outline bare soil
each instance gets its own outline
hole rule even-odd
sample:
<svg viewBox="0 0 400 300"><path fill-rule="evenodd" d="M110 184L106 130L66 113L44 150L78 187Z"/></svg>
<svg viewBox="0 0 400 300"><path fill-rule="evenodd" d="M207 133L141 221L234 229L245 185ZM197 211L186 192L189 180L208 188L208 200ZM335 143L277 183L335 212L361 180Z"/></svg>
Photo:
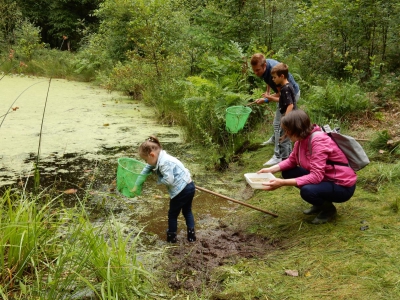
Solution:
<svg viewBox="0 0 400 300"><path fill-rule="evenodd" d="M230 225L221 222L216 226L201 230L196 233L197 237L197 241L192 243L187 242L185 234L179 235L179 241L175 247L171 248L167 255L163 268L170 288L177 291L181 289L200 292L205 285L209 287L212 286L214 291L220 290L219 284L223 279L223 274L219 276L212 271L216 268L228 264L234 264L242 258L250 258L261 257L268 251L275 249L277 245L271 245L269 240L263 237L246 233L239 229L235 229Z"/></svg>

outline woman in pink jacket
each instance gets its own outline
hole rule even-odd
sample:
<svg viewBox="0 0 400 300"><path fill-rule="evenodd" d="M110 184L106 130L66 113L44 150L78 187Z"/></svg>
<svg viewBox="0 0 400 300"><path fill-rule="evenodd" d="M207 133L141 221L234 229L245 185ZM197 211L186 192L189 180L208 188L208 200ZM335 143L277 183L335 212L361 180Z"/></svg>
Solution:
<svg viewBox="0 0 400 300"><path fill-rule="evenodd" d="M325 133L314 134L309 144L309 140L312 133L316 131L321 131L320 127L311 123L309 116L303 110L294 110L282 118L281 125L285 132L284 138L289 137L294 144L294 149L288 158L280 163L269 168L263 168L257 173L275 173L281 171L283 179L276 178L265 183L265 190L274 190L283 186L295 186L299 188L301 197L313 206L303 212L308 215L317 214L316 218L311 223L316 224L325 223L334 217L336 213L336 208L333 203L341 203L347 201L353 196L356 186L357 175L348 164L347 158L334 141ZM309 145L312 149L310 152Z"/></svg>

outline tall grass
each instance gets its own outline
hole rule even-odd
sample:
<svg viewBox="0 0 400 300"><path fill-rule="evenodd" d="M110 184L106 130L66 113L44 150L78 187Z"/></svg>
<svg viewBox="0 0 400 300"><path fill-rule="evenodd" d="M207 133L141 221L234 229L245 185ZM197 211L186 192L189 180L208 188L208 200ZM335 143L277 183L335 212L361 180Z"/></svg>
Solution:
<svg viewBox="0 0 400 300"><path fill-rule="evenodd" d="M46 241L53 235L55 229L52 225L54 221L55 215L48 210L49 206L45 204L42 208L38 208L34 199L28 199L22 196L11 194L9 190L1 197L0 210L0 277L3 288L13 286L16 279L21 278L21 275L28 269L34 270L34 265L32 265L32 258L36 257L41 248L45 247L51 252L51 247L46 246Z"/></svg>
<svg viewBox="0 0 400 300"><path fill-rule="evenodd" d="M38 76L42 76L52 78L60 78L88 82L96 79L96 71L98 70L98 66L94 66L84 57L78 54L67 51L60 51L56 49L35 49L29 58L25 57L19 57L19 51L15 54L18 58L8 59L10 58L3 58L0 68L5 74L10 74L14 73L19 74L26 74Z"/></svg>
<svg viewBox="0 0 400 300"><path fill-rule="evenodd" d="M48 199L47 203L39 205L39 200L44 200L44 196L40 193L37 197L18 194L12 194L9 190L4 193L0 199L0 293L3 300L14 299L80 299L84 297L94 296L100 299L136 299L146 295L150 289L150 282L151 276L136 258L136 250L135 245L140 237L138 232L135 237L123 234L123 229L114 219L99 226L93 225L89 220L85 210L82 206L71 209L60 209L55 206L57 198Z"/></svg>

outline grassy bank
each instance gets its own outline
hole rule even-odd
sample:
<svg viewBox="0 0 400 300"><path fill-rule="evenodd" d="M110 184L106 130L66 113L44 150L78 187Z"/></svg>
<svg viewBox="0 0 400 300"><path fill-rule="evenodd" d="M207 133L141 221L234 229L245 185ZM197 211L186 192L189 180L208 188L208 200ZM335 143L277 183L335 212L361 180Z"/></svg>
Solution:
<svg viewBox="0 0 400 300"><path fill-rule="evenodd" d="M400 266L398 255L400 249L398 234L400 219L398 211L400 201L398 193L399 185L398 178L394 181L381 184L373 193L367 183L359 183L354 197L346 203L337 205L339 215L333 222L322 225L311 225L312 217L303 215L301 211L309 206L300 197L296 188L290 187L282 188L274 192L256 191L248 202L278 214L277 219L258 212L251 212L240 208L240 214L231 219L231 224L237 224L240 218L240 228L250 233L254 233L268 238L272 244L276 246L276 250L267 252L263 257L243 260L226 270L227 276L223 281L224 291L218 294L217 299L384 299L396 299L400 297ZM367 168L359 171L359 182L366 178L380 177L384 170L398 173L399 164L386 164L373 162ZM271 149L264 149L256 153L248 153L244 158L246 165L241 172L254 172L271 153ZM299 273L296 277L286 275L286 270L294 270Z"/></svg>
<svg viewBox="0 0 400 300"><path fill-rule="evenodd" d="M7 191L0 197L0 299L136 299L147 293L150 289L151 276L137 259L136 244L140 234L132 229L129 235L112 217L101 224L91 222L82 202L74 208L63 208L59 201L59 197L50 198L48 193L43 193L36 196Z"/></svg>

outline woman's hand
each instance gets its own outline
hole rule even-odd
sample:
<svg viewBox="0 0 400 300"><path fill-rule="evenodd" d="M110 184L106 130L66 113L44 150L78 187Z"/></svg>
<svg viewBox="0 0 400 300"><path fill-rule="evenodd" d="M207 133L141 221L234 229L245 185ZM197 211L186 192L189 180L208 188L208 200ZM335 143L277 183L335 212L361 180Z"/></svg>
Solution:
<svg viewBox="0 0 400 300"><path fill-rule="evenodd" d="M272 168L262 168L264 169L260 169L258 172L257 170L257 174L264 173L272 173L270 169Z"/></svg>
<svg viewBox="0 0 400 300"><path fill-rule="evenodd" d="M261 184L264 186L264 190L268 190L270 191L275 190L283 186L284 186L284 179L276 178L272 179L270 179L270 180Z"/></svg>
<svg viewBox="0 0 400 300"><path fill-rule="evenodd" d="M264 173L269 173L273 174L281 170L280 169L280 168L278 164L276 165L274 165L268 168L264 168L259 170L258 172L257 170L257 174Z"/></svg>

